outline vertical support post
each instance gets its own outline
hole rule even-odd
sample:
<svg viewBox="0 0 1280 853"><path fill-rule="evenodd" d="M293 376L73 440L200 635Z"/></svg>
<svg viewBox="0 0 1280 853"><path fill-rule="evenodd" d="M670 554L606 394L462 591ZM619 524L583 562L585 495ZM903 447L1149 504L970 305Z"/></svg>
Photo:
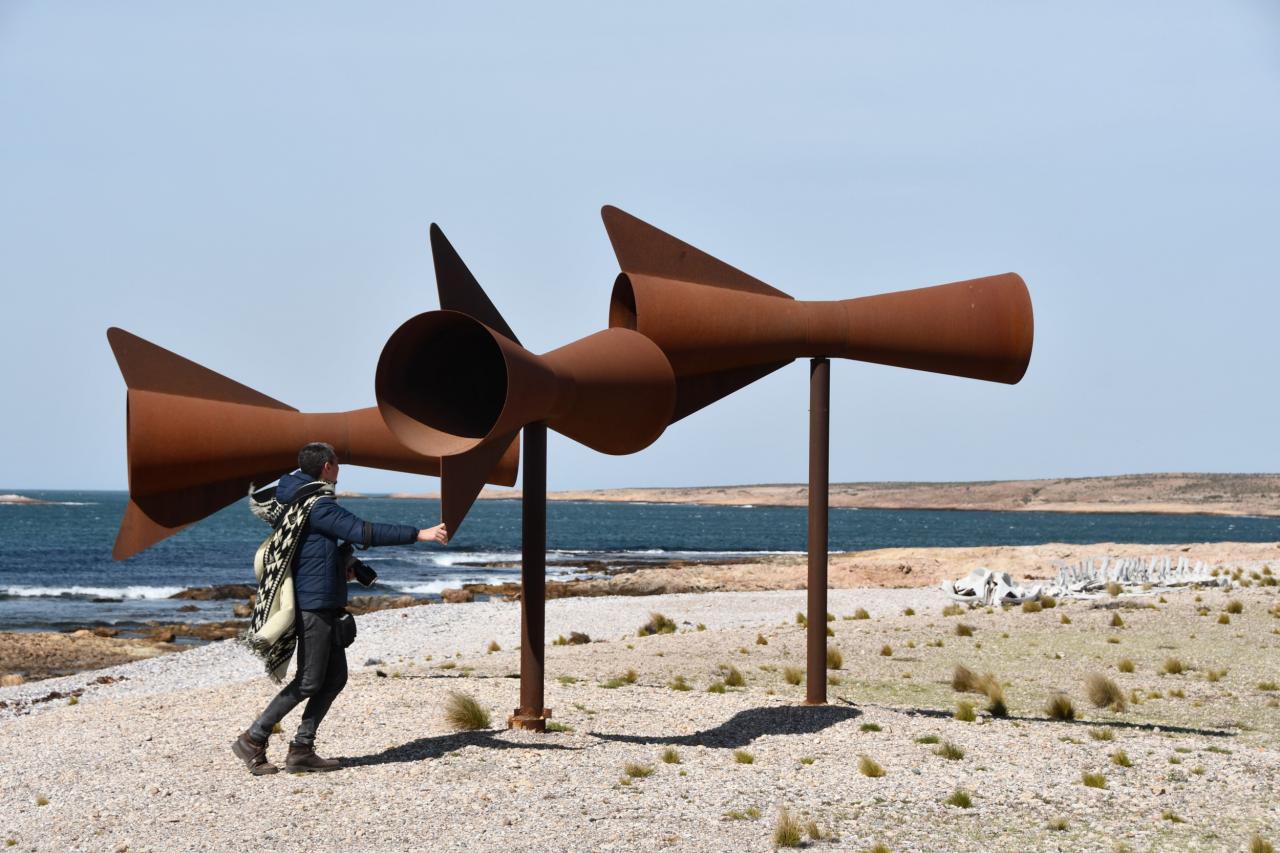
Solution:
<svg viewBox="0 0 1280 853"><path fill-rule="evenodd" d="M547 433L545 422L524 426L523 434L522 556L520 609L521 633L520 704L508 721L508 727L545 732L545 724L552 712L544 707L546 510Z"/></svg>
<svg viewBox="0 0 1280 853"><path fill-rule="evenodd" d="M828 546L830 361L825 358L813 358L810 364L810 429L807 546L808 558L807 593L808 624L807 629L807 652L806 705L821 705L827 702L826 682Z"/></svg>

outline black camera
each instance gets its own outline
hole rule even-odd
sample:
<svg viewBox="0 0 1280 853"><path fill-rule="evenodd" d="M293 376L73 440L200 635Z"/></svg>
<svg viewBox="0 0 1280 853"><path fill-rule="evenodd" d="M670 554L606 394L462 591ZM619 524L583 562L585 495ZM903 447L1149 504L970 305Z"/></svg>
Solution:
<svg viewBox="0 0 1280 853"><path fill-rule="evenodd" d="M344 571L348 570L352 572L356 581L365 587L371 587L377 580L377 572L354 556L354 547L349 542L339 548L345 559L344 566Z"/></svg>

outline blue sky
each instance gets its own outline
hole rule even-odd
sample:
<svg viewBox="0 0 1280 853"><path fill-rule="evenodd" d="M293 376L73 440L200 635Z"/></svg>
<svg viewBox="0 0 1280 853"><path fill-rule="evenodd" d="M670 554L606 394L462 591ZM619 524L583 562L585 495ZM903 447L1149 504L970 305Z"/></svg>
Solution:
<svg viewBox="0 0 1280 853"><path fill-rule="evenodd" d="M116 324L304 410L343 410L373 403L372 371L386 336L410 315L436 307L426 227L439 222L527 347L540 353L604 327L615 266L598 208L614 203L800 298L837 299L1017 270L1029 283L1036 315L1036 346L1026 379L1014 388L841 361L833 366L832 480L1004 479L1174 470L1277 471L1274 376L1280 259L1280 7L1267 2L792 4L307 4L41 3L0 3L0 276L4 305L0 488L121 488L125 485L124 388L103 334ZM671 428L652 448L631 457L605 457L556 437L550 444L552 488L802 481L806 475L807 371L799 362ZM434 489L434 480L350 468L342 485L365 490Z"/></svg>

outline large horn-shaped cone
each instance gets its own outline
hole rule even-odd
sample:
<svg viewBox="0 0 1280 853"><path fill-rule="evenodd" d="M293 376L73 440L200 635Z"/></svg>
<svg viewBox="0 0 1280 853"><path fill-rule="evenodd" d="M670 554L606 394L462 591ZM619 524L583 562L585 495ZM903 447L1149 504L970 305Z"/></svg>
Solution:
<svg viewBox="0 0 1280 853"><path fill-rule="evenodd" d="M658 438L670 420L675 395L673 369L660 349L644 335L625 329L608 329L538 356L471 316L453 310L425 312L407 321L390 337L379 359L375 385L378 406L388 427L403 444L417 452L445 457L467 453L498 440L506 440L526 424L545 421L549 427L597 451L618 455L640 451Z"/></svg>
<svg viewBox="0 0 1280 853"><path fill-rule="evenodd" d="M409 450L394 438L374 407L342 413L306 414L123 330L108 329L108 338L127 385L127 433L130 500L112 553L115 560L130 556L243 497L251 483L265 484L295 468L298 449L310 441L332 443L342 463L406 472L440 475L440 459ZM519 447L512 441L487 477L491 483L514 485Z"/></svg>
<svg viewBox="0 0 1280 853"><path fill-rule="evenodd" d="M1012 384L1023 377L1032 351L1033 319L1029 294L1020 276L1011 273L914 290L833 302L802 302L614 207L605 207L602 216L623 272L615 282L610 305L610 327L633 328L655 341L669 358L679 383L678 417L695 411L797 357L839 357Z"/></svg>

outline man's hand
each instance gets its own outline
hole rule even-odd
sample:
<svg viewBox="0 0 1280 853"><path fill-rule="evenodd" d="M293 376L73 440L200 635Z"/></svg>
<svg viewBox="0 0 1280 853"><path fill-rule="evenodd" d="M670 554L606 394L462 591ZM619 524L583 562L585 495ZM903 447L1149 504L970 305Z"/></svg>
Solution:
<svg viewBox="0 0 1280 853"><path fill-rule="evenodd" d="M439 544L447 544L448 540L448 534L445 526L443 523L430 528L418 530L417 541L422 542L435 542Z"/></svg>

